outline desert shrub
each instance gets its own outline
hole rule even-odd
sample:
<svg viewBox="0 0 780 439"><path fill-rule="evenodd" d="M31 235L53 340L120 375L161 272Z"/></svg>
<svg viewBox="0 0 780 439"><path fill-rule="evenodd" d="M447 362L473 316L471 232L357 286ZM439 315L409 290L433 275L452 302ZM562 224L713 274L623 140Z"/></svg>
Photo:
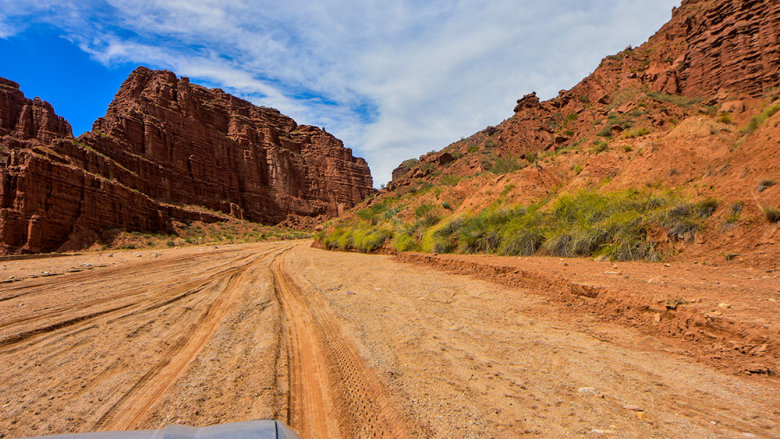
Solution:
<svg viewBox="0 0 780 439"><path fill-rule="evenodd" d="M751 118L746 127L744 127L741 131L745 133L751 133L758 129L765 121L771 117L780 110L780 100L768 106L759 114Z"/></svg>
<svg viewBox="0 0 780 439"><path fill-rule="evenodd" d="M771 223L777 223L780 219L780 209L771 206L767 206L762 208L763 213L766 219Z"/></svg>
<svg viewBox="0 0 780 439"><path fill-rule="evenodd" d="M523 168L516 158L509 156L507 157L498 158L493 164L490 171L497 174L504 174L513 172Z"/></svg>
<svg viewBox="0 0 780 439"><path fill-rule="evenodd" d="M612 130L611 126L604 126L596 135L607 138L611 138L612 136Z"/></svg>
<svg viewBox="0 0 780 439"><path fill-rule="evenodd" d="M730 209L730 213L726 220L727 223L733 223L737 221L744 207L744 203L740 201L731 204Z"/></svg>
<svg viewBox="0 0 780 439"><path fill-rule="evenodd" d="M697 215L702 218L705 219L712 215L719 205L719 201L713 198L710 197L698 202L694 205L694 210Z"/></svg>
<svg viewBox="0 0 780 439"><path fill-rule="evenodd" d="M658 92L649 91L645 93L650 97L659 101L668 103L687 108L701 101L703 98L690 97L679 95L673 95L665 94Z"/></svg>
<svg viewBox="0 0 780 439"><path fill-rule="evenodd" d="M369 222L373 224L377 224L379 214L383 213L388 207L383 203L377 203L369 207L356 212L357 216L361 219Z"/></svg>
<svg viewBox="0 0 780 439"><path fill-rule="evenodd" d="M472 145L467 148L467 153L471 153L476 152L479 148L479 146L477 145Z"/></svg>
<svg viewBox="0 0 780 439"><path fill-rule="evenodd" d="M661 214L658 219L661 225L666 229L669 236L676 239L684 239L692 237L692 234L701 229L703 225L701 220L694 212L694 210L689 203L681 203L669 209Z"/></svg>
<svg viewBox="0 0 780 439"><path fill-rule="evenodd" d="M484 142L484 146L487 148L494 148L497 146L495 141L491 139L489 139Z"/></svg>
<svg viewBox="0 0 780 439"><path fill-rule="evenodd" d="M392 243L394 249L400 252L417 250L418 246L412 231L407 230L396 232L393 238Z"/></svg>
<svg viewBox="0 0 780 439"><path fill-rule="evenodd" d="M644 127L634 129L626 130L623 135L624 138L629 139L644 136L650 133L649 129L648 129Z"/></svg>
<svg viewBox="0 0 780 439"><path fill-rule="evenodd" d="M449 202L445 201L442 203L442 207L447 210L451 210L452 208Z"/></svg>
<svg viewBox="0 0 780 439"><path fill-rule="evenodd" d="M572 168L576 175L579 175L583 170L583 166L581 165L574 165L573 168Z"/></svg>
<svg viewBox="0 0 780 439"><path fill-rule="evenodd" d="M442 222L426 231L423 236L421 246L423 251L439 253L452 253L457 247L457 240L455 236L456 232L463 226L463 218L456 218L449 221Z"/></svg>
<svg viewBox="0 0 780 439"><path fill-rule="evenodd" d="M593 142L591 150L593 153L598 154L602 152L607 151L609 148L609 144L607 141L599 140Z"/></svg>
<svg viewBox="0 0 780 439"><path fill-rule="evenodd" d="M414 211L414 215L418 218L419 218L423 217L432 212L435 208L436 207L432 204L428 203L424 203L417 206Z"/></svg>
<svg viewBox="0 0 780 439"><path fill-rule="evenodd" d="M167 246L170 247L174 247L176 245L174 241L172 240L168 240L166 243Z"/></svg>
<svg viewBox="0 0 780 439"><path fill-rule="evenodd" d="M423 217L414 223L415 229L420 230L426 229L437 224L441 221L441 217L437 215L433 214L428 214Z"/></svg>
<svg viewBox="0 0 780 439"><path fill-rule="evenodd" d="M624 149L625 152L630 152L634 149L633 148L631 145L624 145L623 149Z"/></svg>
<svg viewBox="0 0 780 439"><path fill-rule="evenodd" d="M460 182L461 178L455 175L449 174L445 174L440 177L440 182L442 185L449 186L454 186L458 183Z"/></svg>
<svg viewBox="0 0 780 439"><path fill-rule="evenodd" d="M732 122L732 116L728 113L722 113L718 116L717 120L722 123L729 124L733 123Z"/></svg>
<svg viewBox="0 0 780 439"><path fill-rule="evenodd" d="M538 157L537 153L535 152L529 152L525 154L525 159L530 163L534 163L537 161Z"/></svg>
<svg viewBox="0 0 780 439"><path fill-rule="evenodd" d="M649 231L663 227L672 239L691 239L718 206L718 201L710 198L693 203L687 202L672 193L644 192L633 190L604 194L585 190L572 194L563 194L550 201L544 200L531 205L510 207L495 205L474 214L453 216L443 219L433 213L433 207L422 209L418 218L412 222L397 224L394 229L372 225L366 221L356 223L346 221L332 231L319 233L318 238L326 248L370 252L381 248L390 240L397 251L418 250L441 253L493 253L505 255L531 255L539 252L557 256L581 256L604 255L615 260L659 260L662 256L649 238ZM777 210L763 209L770 221L778 216Z"/></svg>
<svg viewBox="0 0 780 439"><path fill-rule="evenodd" d="M393 232L390 230L378 228L367 229L355 231L353 242L354 248L362 252L366 253L375 251L381 248L389 238L393 237Z"/></svg>

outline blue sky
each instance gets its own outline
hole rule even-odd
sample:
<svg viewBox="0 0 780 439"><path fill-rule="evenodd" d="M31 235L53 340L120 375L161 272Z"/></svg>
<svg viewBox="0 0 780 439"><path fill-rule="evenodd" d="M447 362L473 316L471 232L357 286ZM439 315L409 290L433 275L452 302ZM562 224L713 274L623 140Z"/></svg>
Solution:
<svg viewBox="0 0 780 439"><path fill-rule="evenodd" d="M515 99L534 90L543 98L554 97L560 89L569 88L591 72L603 57L642 43L670 18L672 6L679 6L679 0L473 0L385 1L323 0L319 1L201 0L0 0L0 75L20 83L27 97L39 96L53 104L57 113L69 119L76 135L91 128L91 123L102 115L122 81L138 65L169 69L198 83L221 88L260 105L274 107L302 123L323 126L370 163L376 187L390 179L391 170L403 160L433 150L511 116Z"/></svg>

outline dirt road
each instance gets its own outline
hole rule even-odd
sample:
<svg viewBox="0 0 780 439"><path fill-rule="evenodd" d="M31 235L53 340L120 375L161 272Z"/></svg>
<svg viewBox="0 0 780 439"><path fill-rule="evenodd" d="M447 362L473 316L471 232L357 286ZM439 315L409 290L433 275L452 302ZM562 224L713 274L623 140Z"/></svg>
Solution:
<svg viewBox="0 0 780 439"><path fill-rule="evenodd" d="M684 356L677 345L585 312L578 316L536 292L398 262L391 257L324 252L304 241L220 247L195 247L157 251L103 253L0 262L0 273L13 282L0 285L0 438L79 431L152 428L176 422L198 425L262 418L282 419L306 437L755 437L780 437L780 385L775 377L738 375Z"/></svg>

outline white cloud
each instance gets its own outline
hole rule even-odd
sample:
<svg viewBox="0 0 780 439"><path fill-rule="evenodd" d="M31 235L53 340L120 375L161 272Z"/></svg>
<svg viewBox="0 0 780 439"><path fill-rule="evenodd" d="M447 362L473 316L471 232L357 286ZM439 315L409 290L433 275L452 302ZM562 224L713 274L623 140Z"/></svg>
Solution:
<svg viewBox="0 0 780 439"><path fill-rule="evenodd" d="M392 169L403 160L443 146L510 116L515 99L535 89L542 97L553 97L559 89L571 87L596 67L601 57L643 42L670 17L670 11L680 0L553 0L545 2L510 0L353 1L339 0L304 1L200 0L127 0L39 2L35 9L20 7L18 1L0 0L0 37L17 31L29 23L39 21L61 27L68 37L102 63L131 62L169 69L246 97L257 104L276 107L301 122L324 126L369 161L377 185L388 180Z"/></svg>

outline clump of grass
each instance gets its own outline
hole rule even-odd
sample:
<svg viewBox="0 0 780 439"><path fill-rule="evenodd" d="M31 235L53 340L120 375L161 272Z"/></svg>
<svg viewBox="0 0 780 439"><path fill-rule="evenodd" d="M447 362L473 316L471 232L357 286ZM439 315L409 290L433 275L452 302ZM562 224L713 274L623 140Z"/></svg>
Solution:
<svg viewBox="0 0 780 439"><path fill-rule="evenodd" d="M722 113L718 116L717 120L722 123L729 124L731 124L733 120L731 115L728 113Z"/></svg>
<svg viewBox="0 0 780 439"><path fill-rule="evenodd" d="M740 130L744 133L751 133L757 130L765 121L771 117L780 110L780 101L776 101L768 106L759 114L751 118L748 123L745 127Z"/></svg>
<svg viewBox="0 0 780 439"><path fill-rule="evenodd" d="M763 212L766 219L771 223L777 223L780 219L780 209L770 206L766 206L768 207L764 207Z"/></svg>
<svg viewBox="0 0 780 439"><path fill-rule="evenodd" d="M742 201L738 201L731 204L730 209L730 213L726 220L727 223L731 224L736 222L739 218L744 207L744 203Z"/></svg>
<svg viewBox="0 0 780 439"><path fill-rule="evenodd" d="M467 148L467 153L471 153L476 152L479 148L479 146L477 145L472 145Z"/></svg>
<svg viewBox="0 0 780 439"><path fill-rule="evenodd" d="M705 219L712 215L719 205L719 201L713 198L709 197L705 199L698 202L694 205L694 210L697 215L702 218Z"/></svg>
<svg viewBox="0 0 780 439"><path fill-rule="evenodd" d="M461 178L457 176L450 174L445 174L440 177L440 182L442 185L449 186L454 186L458 184L460 182Z"/></svg>
<svg viewBox="0 0 780 439"><path fill-rule="evenodd" d="M343 224L330 232L321 234L319 239L328 248L347 250L372 251L383 247L389 240L397 251L419 250L440 253L490 253L506 255L530 255L539 253L557 256L584 256L603 255L616 260L659 260L662 256L650 238L650 230L665 229L671 239L691 239L718 206L718 200L707 199L694 203L687 202L674 195L629 190L604 195L590 190L562 196L525 206L503 207L495 205L474 214L456 215L443 219L433 213L433 208L422 209L416 220L406 223L390 223L383 225L373 225L364 220L356 224Z"/></svg>
<svg viewBox="0 0 780 439"><path fill-rule="evenodd" d="M356 214L361 219L370 223L375 224L378 222L378 216L384 212L388 209L388 205L384 202L378 202L367 208L359 210Z"/></svg>
<svg viewBox="0 0 780 439"><path fill-rule="evenodd" d="M668 103L682 107L687 108L701 101L703 98L689 97L678 95L671 95L658 92L649 91L645 93L650 97L659 101Z"/></svg>
<svg viewBox="0 0 780 439"><path fill-rule="evenodd" d="M320 240L327 249L338 249L343 251L356 250L366 253L375 251L383 247L386 241L393 236L393 231L387 229L377 228L357 227L352 229L346 228L340 228L329 234L324 234L320 236Z"/></svg>
<svg viewBox="0 0 780 439"><path fill-rule="evenodd" d="M579 165L574 165L573 168L572 168L576 175L579 175L583 170L583 166L578 164Z"/></svg>
<svg viewBox="0 0 780 439"><path fill-rule="evenodd" d="M594 154L599 154L608 150L609 148L609 142L602 140L596 140L598 141L594 141L592 145L591 150Z"/></svg>
<svg viewBox="0 0 780 439"><path fill-rule="evenodd" d="M650 133L649 129L645 127L642 127L631 130L628 130L624 132L623 137L627 139L629 139L644 136Z"/></svg>
<svg viewBox="0 0 780 439"><path fill-rule="evenodd" d="M516 158L509 156L499 158L494 162L490 169L491 172L498 174L505 174L513 172L523 168L523 165L520 164Z"/></svg>
<svg viewBox="0 0 780 439"><path fill-rule="evenodd" d="M419 205L415 208L414 213L415 217L420 218L424 217L430 213L431 213L431 211L435 209L435 205L428 203L424 203Z"/></svg>

